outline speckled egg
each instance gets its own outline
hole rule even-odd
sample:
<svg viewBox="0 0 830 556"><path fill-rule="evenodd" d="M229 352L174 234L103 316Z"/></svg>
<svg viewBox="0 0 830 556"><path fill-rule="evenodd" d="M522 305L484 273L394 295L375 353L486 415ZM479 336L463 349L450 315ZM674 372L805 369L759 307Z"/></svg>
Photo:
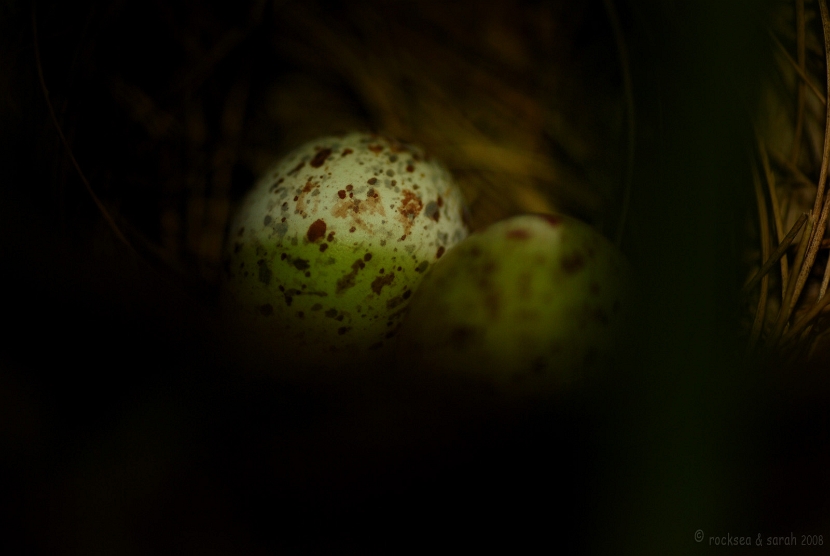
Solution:
<svg viewBox="0 0 830 556"><path fill-rule="evenodd" d="M501 393L545 396L559 391L603 363L609 357L621 324L629 276L628 265L617 248L589 226L573 218L556 215L523 215L501 221L467 238L433 268L413 298L407 318L398 337L398 357L401 367L436 378L461 375Z"/></svg>
<svg viewBox="0 0 830 556"><path fill-rule="evenodd" d="M429 268L467 235L463 197L446 168L415 147L375 134L353 133L316 139L294 150L266 173L245 198L230 226L226 264L227 292L236 313L263 343L295 362L335 366L342 359L359 360L371 351L384 351L399 328L410 298Z"/></svg>

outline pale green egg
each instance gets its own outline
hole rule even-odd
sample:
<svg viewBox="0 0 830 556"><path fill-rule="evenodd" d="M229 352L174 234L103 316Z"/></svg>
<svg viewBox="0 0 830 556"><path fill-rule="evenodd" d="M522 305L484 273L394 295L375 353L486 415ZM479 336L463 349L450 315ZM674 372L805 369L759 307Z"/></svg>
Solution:
<svg viewBox="0 0 830 556"><path fill-rule="evenodd" d="M465 377L507 394L548 395L564 389L611 359L626 307L630 273L625 257L598 232L576 219L557 215L523 215L504 220L468 237L433 267L413 298L408 315L398 337L398 359L402 368L432 377Z"/></svg>
<svg viewBox="0 0 830 556"><path fill-rule="evenodd" d="M408 301L430 267L467 235L462 195L446 168L415 147L374 134L353 133L316 139L291 152L263 176L241 204L228 232L226 266L226 312L232 316L232 325L244 330L277 358L296 364L335 366L344 361L360 361L373 352L387 350L401 323Z"/></svg>

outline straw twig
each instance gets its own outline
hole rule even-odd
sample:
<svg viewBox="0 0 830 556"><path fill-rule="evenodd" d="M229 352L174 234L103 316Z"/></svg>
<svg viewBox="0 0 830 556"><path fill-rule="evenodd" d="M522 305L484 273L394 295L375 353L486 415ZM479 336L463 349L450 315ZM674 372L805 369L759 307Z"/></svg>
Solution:
<svg viewBox="0 0 830 556"><path fill-rule="evenodd" d="M830 110L826 110L826 116L824 146L819 181L812 215L819 214L818 221L813 228L803 263L800 267L794 267L798 272L792 292L789 297L782 305L782 310L776 325L773 336L778 337L782 334L791 312L801 293L815 261L825 229L830 204L824 202L824 190L826 185L828 165L830 158ZM830 60L830 16L825 2L819 2L824 35L825 59ZM830 96L830 72L826 77L828 96Z"/></svg>
<svg viewBox="0 0 830 556"><path fill-rule="evenodd" d="M635 125L635 112L632 80L627 46L618 15L613 0L604 0L604 6L613 30L623 81L626 108L627 144L627 154L626 169L621 212L615 240L617 247L621 245L626 220L629 207L633 177L636 132Z"/></svg>
<svg viewBox="0 0 830 556"><path fill-rule="evenodd" d="M797 164L800 151L801 140L803 132L805 101L805 82L802 78L797 85L797 102L796 123L790 159L793 164ZM796 37L797 59L797 66L800 70L800 73L805 74L805 25L804 0L796 0Z"/></svg>
<svg viewBox="0 0 830 556"><path fill-rule="evenodd" d="M37 28L36 4L33 2L32 13L32 26L35 60L39 82L51 120L73 166L91 198L101 214L117 238L131 250L135 252L134 248L124 235L103 203L95 192L76 159L67 139L57 118L53 104L50 99L47 85L45 80L41 58Z"/></svg>
<svg viewBox="0 0 830 556"><path fill-rule="evenodd" d="M792 326L787 333L782 339L782 344L788 343L805 330L808 325L830 304L830 296L827 296L817 303L806 313L804 317Z"/></svg>
<svg viewBox="0 0 830 556"><path fill-rule="evenodd" d="M793 294L796 284L796 280L791 280L788 285L787 289L781 303L779 315L773 332L770 338L770 345L775 345L780 337L783 331L792 309ZM813 213L809 213L807 218L806 227L800 239L794 262L793 268L796 269L802 266L814 223Z"/></svg>
<svg viewBox="0 0 830 556"><path fill-rule="evenodd" d="M752 168L753 182L759 219L762 260L766 260L769 256L769 224L766 203L763 193L759 174L757 169L757 165L753 163ZM752 327L749 343L746 351L751 352L754 348L759 338L763 323L766 310L768 291L768 284L769 278L767 274L763 274L761 281L761 287L760 294Z"/></svg>
<svg viewBox="0 0 830 556"><path fill-rule="evenodd" d="M762 266L746 283L742 288L742 292L746 294L753 289L760 279L766 275L784 255L794 240L798 233L807 221L808 216L805 212L797 221L780 243L774 252L767 258Z"/></svg>
<svg viewBox="0 0 830 556"><path fill-rule="evenodd" d="M819 86L814 83L812 79L808 76L805 70L792 57L786 49L786 48L775 35L771 30L769 33L774 42L782 52L803 81L823 104L827 104L827 97L821 90Z"/></svg>
<svg viewBox="0 0 830 556"><path fill-rule="evenodd" d="M815 182L809 178L798 168L785 158L773 150L768 150L767 153L772 160L781 168L786 170L796 181L811 188L816 186Z"/></svg>
<svg viewBox="0 0 830 556"><path fill-rule="evenodd" d="M775 178L770 166L767 150L762 140L756 130L756 136L759 154L764 172L769 193L771 206L777 235L777 242L781 244L785 236L778 199L775 182ZM780 261L781 271L781 276L782 298L785 293L788 280L788 263L786 257L781 257Z"/></svg>

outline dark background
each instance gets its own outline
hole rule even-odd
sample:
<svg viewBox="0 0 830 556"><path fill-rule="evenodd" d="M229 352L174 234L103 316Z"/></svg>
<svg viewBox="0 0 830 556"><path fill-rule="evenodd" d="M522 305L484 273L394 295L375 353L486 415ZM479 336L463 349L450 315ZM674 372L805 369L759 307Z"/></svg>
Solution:
<svg viewBox="0 0 830 556"><path fill-rule="evenodd" d="M0 250L5 328L0 353L0 518L11 553L203 553L395 553L415 547L471 550L496 546L519 553L536 546L564 553L675 554L704 552L710 535L820 534L830 543L830 431L827 362L791 369L742 362L736 327L742 219L751 200L745 163L746 113L752 111L769 50L758 2L668 2L634 0L618 3L629 46L638 120L635 186L624 249L638 271L638 310L625 352L603 385L550 405L483 409L458 393L422 391L394 383L332 388L298 386L240 368L222 333L210 286L160 264L144 246L133 252L114 237L72 168L48 115L35 64L31 3L6 0L0 6ZM142 206L141 189L107 190L107 168L138 167L161 154L120 148L127 134L96 77L120 65L168 82L179 50L157 20L143 20L139 2L58 3L40 2L37 7L39 46L53 101L76 156L103 197L122 207L119 218L140 223L157 218L158 206ZM586 3L575 42L614 48L601 3ZM243 12L218 3L173 2L170 9L184 17L202 10L243 19ZM232 174L233 195L239 195L253 175L240 165ZM694 543L695 530L704 530L707 541ZM249 41L264 41L265 27Z"/></svg>

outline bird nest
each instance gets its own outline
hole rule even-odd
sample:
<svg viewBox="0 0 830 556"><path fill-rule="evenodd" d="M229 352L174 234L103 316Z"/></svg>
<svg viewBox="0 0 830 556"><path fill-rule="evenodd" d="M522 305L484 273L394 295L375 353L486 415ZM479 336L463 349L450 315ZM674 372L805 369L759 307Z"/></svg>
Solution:
<svg viewBox="0 0 830 556"><path fill-rule="evenodd" d="M375 131L421 146L449 167L468 200L474 230L514 213L562 211L584 219L613 237L620 227L631 115L624 100L621 21L612 4L575 7L566 2L538 3L491 2L471 13L468 6L442 2L394 3L369 1L333 3L261 0L223 5L112 2L82 14L57 5L40 8L34 18L44 90L48 90L56 126L64 130L66 151L56 187L56 210L65 222L86 196L92 197L112 233L148 260L172 270L209 300L218 283L223 241L230 214L258 175L289 149L318 136L353 130Z"/></svg>
<svg viewBox="0 0 830 556"><path fill-rule="evenodd" d="M826 428L827 384L808 383L788 401L811 426L743 425L753 414L762 373L737 373L734 340L744 333L741 351L798 362L830 351L827 218L830 211L827 45L830 41L824 2L781 0L770 14L740 11L759 3L595 2L493 0L488 2L251 0L243 2L109 0L105 2L4 2L0 7L0 70L17 78L0 82L0 152L9 153L18 142L35 148L0 165L20 170L13 187L0 187L0 245L22 306L6 314L13 334L0 365L13 361L22 386L0 375L16 448L10 461L10 500L22 501L17 525L53 552L62 535L83 548L111 543L113 553L126 552L137 539L163 547L243 540L270 552L313 541L326 526L347 540L356 518L374 543L384 520L409 523L407 511L428 507L436 523L453 524L468 512L490 526L480 542L505 532L513 549L517 537L501 516L540 519L536 530L565 553L577 544L640 542L633 552L692 542L689 515L731 512L738 492L747 510L757 502L743 487L750 480L762 495L783 479L759 463L724 471L726 464L753 456L755 438L771 437L798 483L793 503L773 489L761 510L786 522L826 519L826 480ZM635 267L638 311L620 363L588 406L590 426L556 408L483 418L481 428L467 427L469 403L449 389L421 392L370 385L353 397L255 377L235 359L223 360L227 340L216 325L224 240L233 210L262 173L289 150L315 137L352 130L375 131L422 147L449 168L468 201L473 230L518 213L559 211L584 220L621 246ZM751 19L760 19L776 61L760 95L752 72L733 62L764 57L767 51L742 54ZM756 130L747 154L733 127L753 127L731 94L744 85ZM523 495L554 500L566 519L541 514ZM431 537L417 518L400 538ZM66 370L71 359L84 362L82 371ZM779 395L786 372L772 380Z"/></svg>
<svg viewBox="0 0 830 556"><path fill-rule="evenodd" d="M830 297L826 295L830 275L829 240L826 232L830 201L826 186L830 147L830 121L826 107L830 81L827 63L830 46L830 18L825 3L797 0L779 4L770 17L769 36L774 54L774 68L766 80L756 121L756 139L751 158L756 203L752 227L755 244L748 257L753 267L743 289L747 302L745 329L748 333L748 351L775 352L781 358L796 361L826 352L830 344L830 321L825 310Z"/></svg>
<svg viewBox="0 0 830 556"><path fill-rule="evenodd" d="M631 15L611 2L586 4L494 2L472 14L466 6L438 2L396 3L366 1L349 4L258 0L234 5L108 3L79 10L55 4L42 5L31 14L39 83L49 102L49 127L60 130L60 144L51 144L56 163L48 210L60 229L91 234L94 242L116 239L156 268L171 273L202 301L212 304L219 286L223 244L230 215L257 177L292 147L319 136L353 130L375 131L422 146L447 165L468 199L473 230L517 213L560 211L579 217L619 243L623 234L634 162L635 112L625 34ZM766 18L775 68L767 77L755 121L756 136L750 157L756 193L747 235L753 243L743 257L747 270L741 300L747 351L771 350L794 362L828 347L830 327L825 311L830 270L826 232L830 196L824 194L827 170L826 49L821 2L797 0L779 3ZM104 223L91 232L89 222Z"/></svg>

